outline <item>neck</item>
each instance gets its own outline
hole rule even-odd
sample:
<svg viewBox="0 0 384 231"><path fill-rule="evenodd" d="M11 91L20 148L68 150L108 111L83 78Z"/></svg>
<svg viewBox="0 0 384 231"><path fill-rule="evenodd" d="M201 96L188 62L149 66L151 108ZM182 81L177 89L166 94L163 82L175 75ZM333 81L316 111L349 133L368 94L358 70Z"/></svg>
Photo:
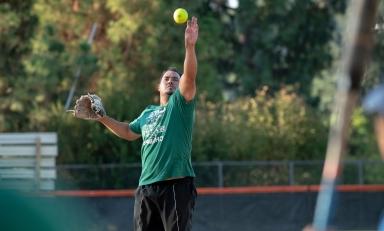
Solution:
<svg viewBox="0 0 384 231"><path fill-rule="evenodd" d="M161 96L160 94L160 105L162 106L167 104L170 96L166 94L162 94Z"/></svg>

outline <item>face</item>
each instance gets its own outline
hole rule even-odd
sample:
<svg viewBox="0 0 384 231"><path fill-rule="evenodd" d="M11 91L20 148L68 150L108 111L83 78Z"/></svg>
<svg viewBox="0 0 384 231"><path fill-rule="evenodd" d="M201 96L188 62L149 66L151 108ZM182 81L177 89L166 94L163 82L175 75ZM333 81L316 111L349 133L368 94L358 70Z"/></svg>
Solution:
<svg viewBox="0 0 384 231"><path fill-rule="evenodd" d="M160 94L164 94L171 95L175 92L179 85L179 81L180 77L178 73L173 71L167 70L163 75L160 82L159 89Z"/></svg>

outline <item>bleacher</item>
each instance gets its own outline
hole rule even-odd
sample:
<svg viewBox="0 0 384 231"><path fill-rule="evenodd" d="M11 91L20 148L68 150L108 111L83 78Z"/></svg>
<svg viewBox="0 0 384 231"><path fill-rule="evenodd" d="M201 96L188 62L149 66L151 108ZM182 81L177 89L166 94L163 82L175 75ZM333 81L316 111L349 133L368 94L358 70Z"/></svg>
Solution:
<svg viewBox="0 0 384 231"><path fill-rule="evenodd" d="M0 189L8 189L27 190L31 191L38 190L55 190L56 168L56 158L58 154L57 138L57 134L53 132L46 133L0 133Z"/></svg>

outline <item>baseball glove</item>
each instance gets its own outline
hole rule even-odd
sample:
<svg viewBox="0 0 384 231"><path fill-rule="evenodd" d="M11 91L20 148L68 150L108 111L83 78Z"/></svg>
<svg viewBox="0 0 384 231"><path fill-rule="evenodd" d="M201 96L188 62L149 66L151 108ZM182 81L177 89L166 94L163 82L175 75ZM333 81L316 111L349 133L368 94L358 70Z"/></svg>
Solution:
<svg viewBox="0 0 384 231"><path fill-rule="evenodd" d="M70 110L75 117L87 120L96 120L106 115L106 113L102 103L100 97L94 94L90 94L88 93L87 95L83 95L77 100L75 105L74 110Z"/></svg>

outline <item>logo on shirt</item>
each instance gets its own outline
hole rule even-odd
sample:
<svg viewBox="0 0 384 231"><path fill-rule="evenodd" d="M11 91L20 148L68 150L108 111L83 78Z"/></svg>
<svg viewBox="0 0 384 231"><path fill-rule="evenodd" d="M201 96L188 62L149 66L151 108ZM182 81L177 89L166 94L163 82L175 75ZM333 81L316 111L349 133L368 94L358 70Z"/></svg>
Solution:
<svg viewBox="0 0 384 231"><path fill-rule="evenodd" d="M147 118L147 124L150 124L155 123L163 116L165 112L165 108L160 108L162 109L159 109L155 111L151 112Z"/></svg>
<svg viewBox="0 0 384 231"><path fill-rule="evenodd" d="M161 108L150 113L146 120L147 120L147 123L143 126L142 130L143 140L143 145L152 144L159 142L162 142L164 138L164 134L166 130L166 127L161 125L158 123L163 116L165 112L165 108Z"/></svg>

